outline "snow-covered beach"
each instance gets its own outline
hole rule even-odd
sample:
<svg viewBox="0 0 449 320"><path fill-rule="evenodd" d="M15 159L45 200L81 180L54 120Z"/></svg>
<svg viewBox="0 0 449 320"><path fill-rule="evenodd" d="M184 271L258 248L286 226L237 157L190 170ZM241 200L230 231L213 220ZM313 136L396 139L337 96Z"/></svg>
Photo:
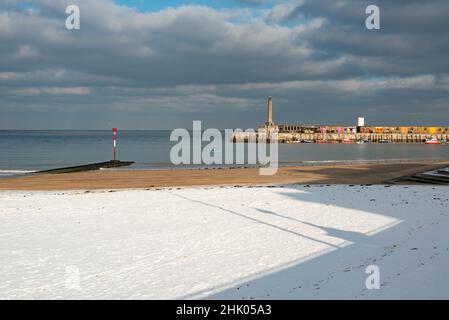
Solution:
<svg viewBox="0 0 449 320"><path fill-rule="evenodd" d="M153 299L166 298L170 299L221 298L241 299L354 298L358 299L385 298L449 298L449 188L442 186L324 185L285 185L281 186L164 188L159 190L85 191L0 191L0 299ZM381 289L367 290L365 283L369 275L365 272L368 265L377 265L380 271Z"/></svg>

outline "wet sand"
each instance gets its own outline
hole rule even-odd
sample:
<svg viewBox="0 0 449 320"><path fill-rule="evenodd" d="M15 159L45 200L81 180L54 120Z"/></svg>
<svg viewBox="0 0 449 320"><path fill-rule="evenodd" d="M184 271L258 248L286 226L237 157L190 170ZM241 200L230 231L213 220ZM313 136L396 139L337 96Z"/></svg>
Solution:
<svg viewBox="0 0 449 320"><path fill-rule="evenodd" d="M139 189L167 187L222 185L255 185L278 184L384 184L393 179L446 166L449 166L449 161L433 160L420 161L371 163L321 165L280 167L276 175L270 176L260 176L258 168L191 170L100 171L64 174L53 174L33 175L0 179L0 190L89 190L112 189Z"/></svg>

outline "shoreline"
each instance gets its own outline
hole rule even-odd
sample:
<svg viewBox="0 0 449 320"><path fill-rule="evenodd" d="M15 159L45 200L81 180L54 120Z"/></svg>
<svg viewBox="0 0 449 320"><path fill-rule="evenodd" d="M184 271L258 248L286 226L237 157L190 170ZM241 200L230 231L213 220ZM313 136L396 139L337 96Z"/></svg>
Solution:
<svg viewBox="0 0 449 320"><path fill-rule="evenodd" d="M29 175L0 178L0 191L18 190L31 191L82 190L152 189L156 188L175 187L239 185L261 185L302 184L386 184L390 181L401 177L449 166L449 160L392 160L378 161L373 162L335 163L298 165L294 166L288 165L279 167L277 174L270 176L259 176L259 168L222 168L218 169L204 168L196 170L188 169L136 170L104 170L74 173Z"/></svg>
<svg viewBox="0 0 449 320"><path fill-rule="evenodd" d="M106 172L123 171L162 171L197 170L223 170L246 169L258 169L264 167L257 164L217 164L207 165L203 164L199 165L175 165L170 162L164 162L146 163L134 162L132 165L120 167L101 167L97 170ZM419 162L436 162L447 161L443 158L428 158L406 159L398 158L388 159L354 159L314 160L284 161L278 162L278 167L301 167L318 166L335 165L374 164L414 163ZM16 168L10 169L4 168L0 168L0 179L6 178L23 177L39 174L45 174L49 171L54 171L73 167L86 166L91 164L83 164L79 165L73 164L64 167L63 165L54 168L34 169L24 169ZM88 171L97 171L95 170L85 170Z"/></svg>

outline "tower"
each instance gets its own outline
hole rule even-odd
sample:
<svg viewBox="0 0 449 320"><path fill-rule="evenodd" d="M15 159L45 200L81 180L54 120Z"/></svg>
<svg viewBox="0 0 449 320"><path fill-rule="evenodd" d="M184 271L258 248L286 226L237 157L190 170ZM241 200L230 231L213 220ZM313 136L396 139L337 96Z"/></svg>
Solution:
<svg viewBox="0 0 449 320"><path fill-rule="evenodd" d="M361 127L365 126L365 118L363 117L358 117L358 119L357 126Z"/></svg>
<svg viewBox="0 0 449 320"><path fill-rule="evenodd" d="M273 125L272 112L272 99L271 95L268 99L267 108L267 120L266 124L267 126L271 126Z"/></svg>

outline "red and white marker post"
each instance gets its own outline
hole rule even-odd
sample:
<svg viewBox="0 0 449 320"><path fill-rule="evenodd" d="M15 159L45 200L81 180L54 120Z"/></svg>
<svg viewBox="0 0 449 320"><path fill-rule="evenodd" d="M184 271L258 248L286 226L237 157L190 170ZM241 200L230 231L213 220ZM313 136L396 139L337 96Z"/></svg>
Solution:
<svg viewBox="0 0 449 320"><path fill-rule="evenodd" d="M112 128L113 136L113 151L114 161L116 161L116 146L117 132L117 128Z"/></svg>

